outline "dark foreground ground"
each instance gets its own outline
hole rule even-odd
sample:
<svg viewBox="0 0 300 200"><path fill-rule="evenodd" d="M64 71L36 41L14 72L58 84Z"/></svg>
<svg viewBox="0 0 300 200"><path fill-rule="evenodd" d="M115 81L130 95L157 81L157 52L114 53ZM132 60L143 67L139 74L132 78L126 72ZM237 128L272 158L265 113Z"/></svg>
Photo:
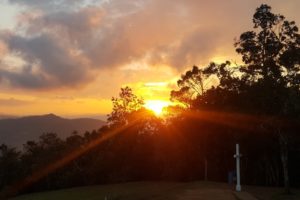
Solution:
<svg viewBox="0 0 300 200"><path fill-rule="evenodd" d="M282 188L255 187L251 186L247 186L243 187L243 192L237 194L234 190L234 186L230 186L225 183L203 182L191 182L187 183L167 182L133 182L130 183L107 185L92 186L67 189L47 192L37 193L24 195L13 198L13 200L51 200L55 199L64 200L151 200L204 200L279 200L300 200L300 189L294 189L292 195L282 195Z"/></svg>

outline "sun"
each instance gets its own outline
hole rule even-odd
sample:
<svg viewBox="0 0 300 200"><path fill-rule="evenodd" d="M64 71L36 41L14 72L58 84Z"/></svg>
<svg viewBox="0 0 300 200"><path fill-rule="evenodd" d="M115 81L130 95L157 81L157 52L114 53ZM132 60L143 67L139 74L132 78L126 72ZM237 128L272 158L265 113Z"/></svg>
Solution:
<svg viewBox="0 0 300 200"><path fill-rule="evenodd" d="M166 101L158 100L147 100L145 103L145 108L154 112L156 116L162 115L163 111L164 108L170 105L170 102Z"/></svg>

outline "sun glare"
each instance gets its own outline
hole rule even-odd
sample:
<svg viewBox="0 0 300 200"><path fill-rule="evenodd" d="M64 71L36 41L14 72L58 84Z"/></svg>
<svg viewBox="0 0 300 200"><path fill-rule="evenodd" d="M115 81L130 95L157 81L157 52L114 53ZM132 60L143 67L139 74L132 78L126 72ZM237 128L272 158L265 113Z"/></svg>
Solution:
<svg viewBox="0 0 300 200"><path fill-rule="evenodd" d="M166 101L158 100L147 100L145 103L145 108L152 111L157 115L162 115L163 111L164 108L170 105L170 102Z"/></svg>

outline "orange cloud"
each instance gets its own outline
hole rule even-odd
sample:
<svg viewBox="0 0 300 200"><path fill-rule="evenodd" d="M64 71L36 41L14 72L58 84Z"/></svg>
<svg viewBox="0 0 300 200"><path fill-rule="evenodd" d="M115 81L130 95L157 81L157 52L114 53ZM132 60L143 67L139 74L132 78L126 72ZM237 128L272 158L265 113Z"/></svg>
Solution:
<svg viewBox="0 0 300 200"><path fill-rule="evenodd" d="M99 1L77 1L64 0L59 2L30 0L26 1L16 0L10 0L9 2L25 6L25 10L20 14L18 31L2 32L0 38L3 44L9 48L7 53L17 56L26 63L19 66L20 70L17 73L0 68L0 79L12 87L17 87L27 89L54 89L63 87L70 88L91 83L103 69L118 70L123 66L133 62L146 61L148 66L165 65L181 71L192 65L205 65L213 58L217 56L229 59L232 57L236 59L233 46L233 38L243 31L251 28L251 15L260 2L256 0L247 3L235 0L221 2L216 0L208 1L190 0L186 1L174 0L140 0L124 1L112 0L107 2ZM290 2L284 2L273 0L274 7L283 5L291 9ZM299 13L294 15L299 17Z"/></svg>
<svg viewBox="0 0 300 200"><path fill-rule="evenodd" d="M251 19L255 8L261 4L260 0L247 1L233 0L224 1L214 0L207 1L201 0L130 0L126 1L114 0L107 1L73 0L50 1L30 0L7 0L13 5L21 5L23 9L19 12L17 28L8 30L0 30L0 92L11 90L12 95L5 99L16 98L16 94L28 94L35 99L36 107L32 110L42 109L45 113L47 110L41 106L51 102L39 98L49 98L53 96L72 96L80 102L87 102L81 105L80 112L93 112L90 106L83 107L90 101L90 105L99 106L91 99L108 99L118 93L120 86L131 84L138 92L148 98L152 97L168 99L169 90L173 88L179 75L188 68L194 65L202 66L214 60L219 62L229 59L234 62L240 59L235 53L233 45L234 38L243 32L252 29ZM275 12L281 13L291 20L300 19L300 14L297 9L300 5L300 1L291 1L269 0L268 3L273 7ZM70 113L70 106L60 103L69 108L65 111L62 106L53 106L51 109L62 110L66 113ZM166 82L166 86L156 86L146 83L159 83ZM68 99L67 102L76 107L75 100ZM31 110L24 107L24 113Z"/></svg>

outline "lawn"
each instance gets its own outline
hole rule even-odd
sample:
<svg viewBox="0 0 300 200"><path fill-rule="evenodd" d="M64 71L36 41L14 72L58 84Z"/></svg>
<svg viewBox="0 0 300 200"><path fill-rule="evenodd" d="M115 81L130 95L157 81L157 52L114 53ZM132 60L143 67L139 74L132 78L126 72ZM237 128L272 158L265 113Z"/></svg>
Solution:
<svg viewBox="0 0 300 200"><path fill-rule="evenodd" d="M174 199L176 195L180 195L180 192L184 192L185 188L190 184L182 183L160 182L135 182L131 183L117 184L108 185L104 185L84 187L75 188L53 191L24 195L13 198L13 200L51 200L55 199L72 200L104 200L105 198L108 200L138 200L142 199L147 200L147 199L162 200Z"/></svg>
<svg viewBox="0 0 300 200"><path fill-rule="evenodd" d="M37 193L24 195L13 198L10 200L51 200L55 199L60 200L104 200L154 200L194 199L196 198L189 198L194 196L198 193L201 198L198 199L210 199L212 200L220 198L214 198L217 192L223 193L228 195L228 199L239 200L243 200L242 196L235 195L234 186L230 186L225 183L203 182L191 182L187 183L169 182L131 182L133 183L128 183L82 187L60 190ZM248 192L252 196L259 200L300 200L300 190L292 190L293 194L291 195L282 195L283 189L281 188L261 187L247 186L243 186L243 191Z"/></svg>
<svg viewBox="0 0 300 200"><path fill-rule="evenodd" d="M298 189L292 189L290 195L287 195L283 193L283 188L269 187L263 187L251 186L247 186L246 185L245 190L250 193L258 199L261 200L300 200L300 190Z"/></svg>

